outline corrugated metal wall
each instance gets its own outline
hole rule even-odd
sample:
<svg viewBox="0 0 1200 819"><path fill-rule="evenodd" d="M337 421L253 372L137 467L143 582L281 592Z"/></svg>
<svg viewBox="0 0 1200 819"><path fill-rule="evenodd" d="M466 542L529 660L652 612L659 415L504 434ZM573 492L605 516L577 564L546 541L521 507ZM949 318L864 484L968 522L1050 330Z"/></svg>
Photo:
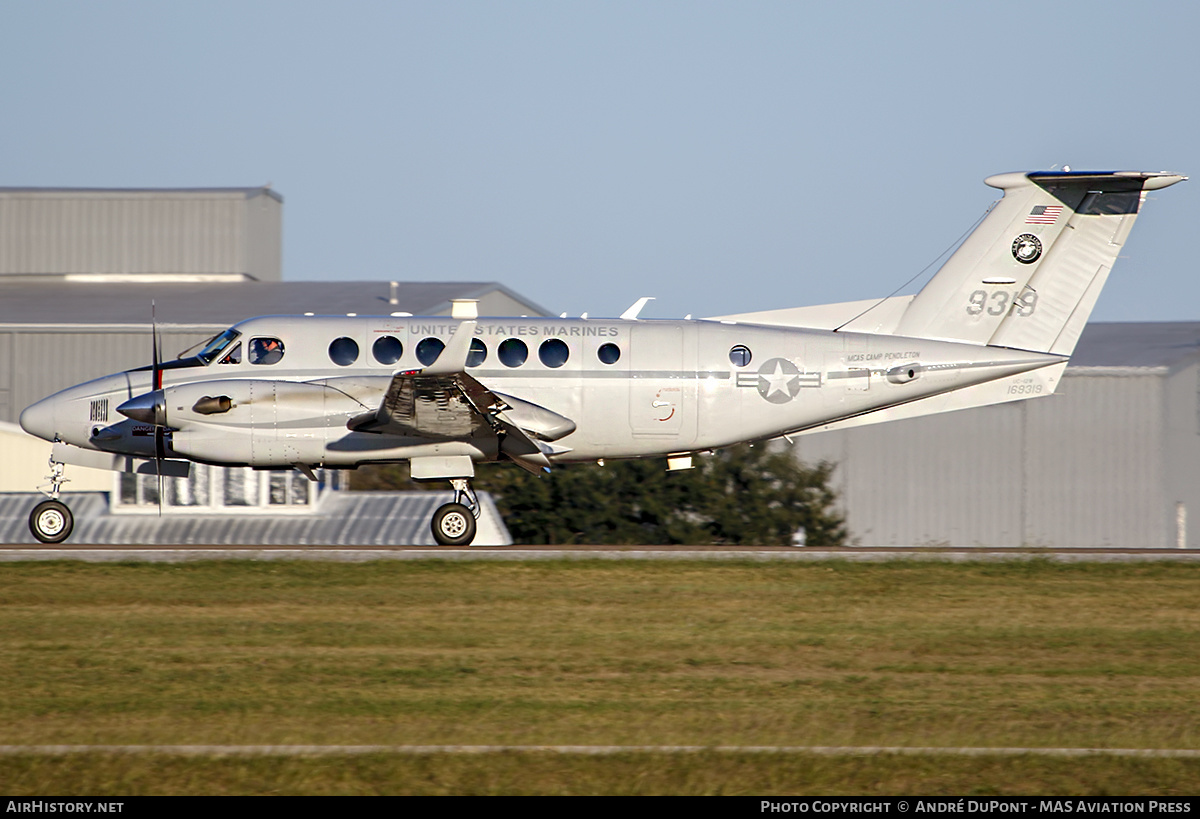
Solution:
<svg viewBox="0 0 1200 819"><path fill-rule="evenodd" d="M862 428L857 435L845 432L847 457L839 462L838 478L845 481L845 502L854 534L866 545L905 543L916 545L974 544L997 540L1019 540L1019 519L1012 514L1021 505L1021 452L1013 443L1021 441L1023 420L1020 414L997 412L995 408L987 408L947 424L944 419L967 413L950 414ZM930 519L939 522L936 527L928 526Z"/></svg>
<svg viewBox="0 0 1200 819"><path fill-rule="evenodd" d="M280 281L282 268L282 208L280 202L268 195L263 194L245 200L243 208L245 222L246 260L246 273L261 281Z"/></svg>
<svg viewBox="0 0 1200 819"><path fill-rule="evenodd" d="M501 291L493 290L479 297L477 308L480 316L505 316L536 315L530 311L529 306L510 297Z"/></svg>
<svg viewBox="0 0 1200 819"><path fill-rule="evenodd" d="M838 463L835 479L853 538L863 546L905 545L1105 547L1174 547L1176 502L1194 503L1200 478L1200 457L1176 457L1172 466L1168 452L1197 452L1196 371L1193 367L1171 374L1164 368L1070 370L1054 397L803 437L795 445L797 456L807 461L828 460ZM1174 391L1191 398L1166 406L1167 387L1177 379L1187 382ZM1193 421L1168 422L1168 415Z"/></svg>
<svg viewBox="0 0 1200 819"><path fill-rule="evenodd" d="M145 330L96 331L72 328L61 331L0 331L0 421L16 423L22 410L27 406L55 392L104 375L150 364L152 360L151 332L148 326ZM160 328L161 350L164 358L173 358L177 353L225 328L214 327L210 329L190 328L185 331Z"/></svg>
<svg viewBox="0 0 1200 819"><path fill-rule="evenodd" d="M1200 547L1200 450L1200 360L1192 359L1173 369L1166 382L1164 422L1165 472L1164 482L1168 505L1165 528L1169 535L1178 538L1182 535L1186 546L1194 548Z"/></svg>
<svg viewBox="0 0 1200 819"><path fill-rule="evenodd" d="M1026 507L1023 544L1034 545L1118 547L1170 545L1164 525L1165 496L1164 475L1163 405L1166 371L1149 370L1068 372L1056 396L1027 402L1020 406L1027 418L1026 453Z"/></svg>
<svg viewBox="0 0 1200 819"><path fill-rule="evenodd" d="M270 195L250 196L245 191L0 191L0 275L81 274L245 274L263 280L280 281L281 203Z"/></svg>
<svg viewBox="0 0 1200 819"><path fill-rule="evenodd" d="M14 407L13 367L14 361L12 354L12 338L10 333L0 333L0 421L10 421L15 414Z"/></svg>
<svg viewBox="0 0 1200 819"><path fill-rule="evenodd" d="M109 514L102 494L76 493L69 488L67 498L76 516L75 531L67 547L82 544L189 546L226 545L294 546L315 545L382 547L402 545L434 546L429 520L436 508L454 498L450 492L326 492L315 514L274 514L270 513L206 515ZM27 515L41 497L33 494L0 495L0 544L37 545L27 529ZM513 541L489 493L479 492L481 512L475 545L510 545Z"/></svg>

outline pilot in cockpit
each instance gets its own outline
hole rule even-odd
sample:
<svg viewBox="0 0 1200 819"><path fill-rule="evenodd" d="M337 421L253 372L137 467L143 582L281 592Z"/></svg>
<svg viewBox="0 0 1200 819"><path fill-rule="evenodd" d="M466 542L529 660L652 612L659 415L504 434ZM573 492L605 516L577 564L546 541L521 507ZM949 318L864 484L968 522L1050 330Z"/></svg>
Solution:
<svg viewBox="0 0 1200 819"><path fill-rule="evenodd" d="M268 365L276 363L282 359L284 352L283 344L278 338L260 337L251 340L249 346L249 363L260 365Z"/></svg>

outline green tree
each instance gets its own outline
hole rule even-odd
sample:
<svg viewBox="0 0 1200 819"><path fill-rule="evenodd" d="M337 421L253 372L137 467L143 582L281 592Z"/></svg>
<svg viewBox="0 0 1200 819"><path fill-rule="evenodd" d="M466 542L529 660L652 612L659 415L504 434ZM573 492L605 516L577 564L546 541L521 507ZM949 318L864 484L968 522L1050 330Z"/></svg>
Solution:
<svg viewBox="0 0 1200 819"><path fill-rule="evenodd" d="M608 462L603 468L591 463L559 465L548 475L533 475L511 465L481 465L474 486L492 493L515 542L527 544L583 544L792 545L801 529L807 545L817 547L845 545L844 521L833 508L835 494L828 485L834 466L824 462L809 468L788 453L762 444L732 447L711 455L695 457L695 469L667 473L663 459ZM375 467L357 472L352 482L356 489L410 488L405 467Z"/></svg>

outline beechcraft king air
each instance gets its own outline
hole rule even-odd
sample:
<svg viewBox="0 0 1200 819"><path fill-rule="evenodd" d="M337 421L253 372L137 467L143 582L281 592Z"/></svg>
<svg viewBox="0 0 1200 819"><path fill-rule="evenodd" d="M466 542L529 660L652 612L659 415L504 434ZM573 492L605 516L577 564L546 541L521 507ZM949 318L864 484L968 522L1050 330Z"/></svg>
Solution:
<svg viewBox="0 0 1200 819"><path fill-rule="evenodd" d="M60 392L25 409L19 421L26 431L52 442L50 490L30 516L31 531L42 542L62 542L72 531L71 511L58 499L64 463L175 476L186 475L191 463L299 470L312 479L316 468L353 469L363 464L409 462L413 479L450 481L456 496L432 518L433 537L444 546L470 544L479 507L470 486L478 462L508 461L537 474L561 463L665 456L671 469L690 467L691 455L738 444L1053 394L1094 304L1149 193L1186 179L1173 173L1061 171L998 174L985 181L1004 195L917 295L693 320L640 320L634 307L619 319L480 318L470 313L449 317L258 317L231 326L191 357L160 363L138 369L107 376Z"/></svg>

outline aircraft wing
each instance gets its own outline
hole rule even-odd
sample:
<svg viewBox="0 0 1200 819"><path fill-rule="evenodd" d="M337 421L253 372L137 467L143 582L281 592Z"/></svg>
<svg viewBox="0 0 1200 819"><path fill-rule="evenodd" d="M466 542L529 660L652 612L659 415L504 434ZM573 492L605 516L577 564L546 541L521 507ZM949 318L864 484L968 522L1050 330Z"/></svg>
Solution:
<svg viewBox="0 0 1200 819"><path fill-rule="evenodd" d="M417 371L412 373L401 372L395 374L377 410L353 417L347 425L351 430L420 438L455 439L486 436L494 433L494 427L488 420L499 400L485 387L466 373L428 376Z"/></svg>
<svg viewBox="0 0 1200 819"><path fill-rule="evenodd" d="M500 438L500 452L524 468L535 472L550 466L547 456L569 450L547 443L575 431L574 422L548 409L512 396L495 393L465 371L475 321L464 321L436 361L425 369L396 372L377 410L352 417L346 425L354 431L439 440L455 440L493 436Z"/></svg>

